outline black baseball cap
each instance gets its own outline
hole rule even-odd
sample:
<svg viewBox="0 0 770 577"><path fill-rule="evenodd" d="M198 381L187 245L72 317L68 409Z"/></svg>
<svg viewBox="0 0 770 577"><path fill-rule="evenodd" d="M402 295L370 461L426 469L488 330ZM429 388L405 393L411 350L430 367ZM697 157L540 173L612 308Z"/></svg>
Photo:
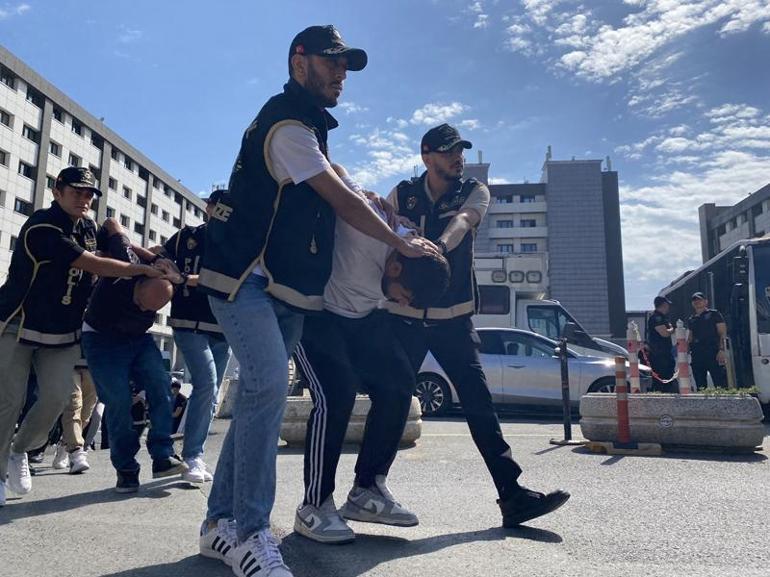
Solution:
<svg viewBox="0 0 770 577"><path fill-rule="evenodd" d="M696 292L692 294L691 301L693 301L701 299L706 299L704 293L700 292Z"/></svg>
<svg viewBox="0 0 770 577"><path fill-rule="evenodd" d="M102 197L102 192L96 187L96 178L92 171L87 168L71 166L62 170L57 177L56 182L56 188L60 189L64 186L70 186L74 188L82 188L91 189L97 197Z"/></svg>
<svg viewBox="0 0 770 577"><path fill-rule="evenodd" d="M204 199L207 204L215 204L219 202L223 197L227 190L223 189L216 189L206 198Z"/></svg>
<svg viewBox="0 0 770 577"><path fill-rule="evenodd" d="M656 308L661 305L664 304L672 304L672 302L667 298L663 296L656 296L654 299L654 305Z"/></svg>
<svg viewBox="0 0 770 577"><path fill-rule="evenodd" d="M438 152L445 152L451 149L458 144L462 144L464 149L468 149L472 148L472 143L461 138L459 131L454 127L445 123L431 129L422 137L421 144L421 153Z"/></svg>
<svg viewBox="0 0 770 577"><path fill-rule="evenodd" d="M332 25L318 25L309 27L296 35L290 46L289 59L295 54L326 56L330 57L344 55L347 59L347 69L351 71L360 71L367 65L368 57L364 50L347 46L336 28Z"/></svg>

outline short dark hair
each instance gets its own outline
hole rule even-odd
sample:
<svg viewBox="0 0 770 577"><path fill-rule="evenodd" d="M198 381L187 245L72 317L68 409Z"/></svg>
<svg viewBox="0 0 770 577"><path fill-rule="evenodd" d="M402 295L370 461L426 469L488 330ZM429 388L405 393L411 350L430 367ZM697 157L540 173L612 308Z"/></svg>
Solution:
<svg viewBox="0 0 770 577"><path fill-rule="evenodd" d="M399 255L399 261L403 267L399 279L402 285L412 293L411 307L423 309L427 308L437 303L445 293L449 285L450 275L450 267L446 258L437 254L430 254L419 258L409 258Z"/></svg>

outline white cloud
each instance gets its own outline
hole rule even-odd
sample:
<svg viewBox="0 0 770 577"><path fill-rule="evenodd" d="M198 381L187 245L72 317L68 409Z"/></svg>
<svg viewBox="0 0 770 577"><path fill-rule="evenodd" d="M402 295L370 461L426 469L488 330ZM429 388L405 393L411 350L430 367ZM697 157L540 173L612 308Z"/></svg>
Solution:
<svg viewBox="0 0 770 577"><path fill-rule="evenodd" d="M16 16L21 16L27 12L31 9L30 5L25 3L21 3L16 5L7 5L0 7L0 21Z"/></svg>
<svg viewBox="0 0 770 577"><path fill-rule="evenodd" d="M437 103L429 103L414 111L410 120L411 124L418 125L434 126L448 121L470 108L459 102L452 102L447 104Z"/></svg>
<svg viewBox="0 0 770 577"><path fill-rule="evenodd" d="M338 108L344 111L348 115L369 111L367 107L359 105L353 102L347 101L338 104Z"/></svg>
<svg viewBox="0 0 770 577"><path fill-rule="evenodd" d="M461 121L456 125L460 128L464 128L470 130L475 130L480 128L482 123L477 119L466 119Z"/></svg>
<svg viewBox="0 0 770 577"><path fill-rule="evenodd" d="M478 14L473 27L476 29L486 29L489 25L489 16L486 14Z"/></svg>
<svg viewBox="0 0 770 577"><path fill-rule="evenodd" d="M386 130L377 128L366 134L355 134L350 137L351 141L362 148L366 156L366 160L350 168L352 177L364 187L370 187L376 185L386 178L397 176L407 177L412 174L415 166L422 167L422 161L417 143L411 141L407 135L400 131ZM380 190L380 194L386 194L390 191Z"/></svg>
<svg viewBox="0 0 770 577"><path fill-rule="evenodd" d="M132 28L122 25L118 36L118 41L123 44L130 44L135 43L139 41L143 38L144 34L142 30Z"/></svg>
<svg viewBox="0 0 770 577"><path fill-rule="evenodd" d="M388 117L385 121L389 124L394 124L397 128L401 129L405 128L409 125L408 121L407 121L403 119L392 117Z"/></svg>

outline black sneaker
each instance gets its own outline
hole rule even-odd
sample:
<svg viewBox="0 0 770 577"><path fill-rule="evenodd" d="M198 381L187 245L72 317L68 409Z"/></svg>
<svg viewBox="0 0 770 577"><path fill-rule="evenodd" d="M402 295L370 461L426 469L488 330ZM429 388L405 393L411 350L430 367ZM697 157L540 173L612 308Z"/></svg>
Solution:
<svg viewBox="0 0 770 577"><path fill-rule="evenodd" d="M152 467L152 475L153 479L161 478L181 474L186 468L182 460L175 455L166 458L153 460Z"/></svg>
<svg viewBox="0 0 770 577"><path fill-rule="evenodd" d="M503 515L503 527L508 528L515 527L527 521L554 511L563 505L571 497L568 492L559 490L546 494L529 490L523 487L504 499L497 501Z"/></svg>
<svg viewBox="0 0 770 577"><path fill-rule="evenodd" d="M117 482L115 490L119 493L134 493L138 491L140 483L139 482L139 470L135 471L117 471Z"/></svg>

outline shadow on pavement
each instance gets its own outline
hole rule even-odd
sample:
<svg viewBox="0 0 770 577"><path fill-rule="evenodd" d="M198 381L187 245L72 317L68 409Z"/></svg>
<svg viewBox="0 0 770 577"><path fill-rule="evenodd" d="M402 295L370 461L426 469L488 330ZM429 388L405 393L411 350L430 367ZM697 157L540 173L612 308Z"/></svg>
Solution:
<svg viewBox="0 0 770 577"><path fill-rule="evenodd" d="M333 575L337 577L355 577L366 573L379 565L395 560L431 554L458 545L486 541L503 541L507 539L522 539L546 543L562 543L562 537L556 533L536 528L522 526L515 529L505 529L500 527L483 530L447 534L411 540L393 536L371 535L357 533L355 544L339 546L318 544L294 533L283 538L282 547L285 560L296 577L323 575Z"/></svg>
<svg viewBox="0 0 770 577"><path fill-rule="evenodd" d="M176 488L189 489L189 484L180 481L172 482L168 479L160 479L141 485L138 493L128 494L122 494L116 493L113 487L109 488L48 499L33 500L23 497L13 498L16 496L11 494L8 505L0 509L0 526L9 523L15 520L71 510L102 503L109 503L143 498L152 499L164 498L171 495L169 489ZM34 497L34 493L30 496Z"/></svg>
<svg viewBox="0 0 770 577"><path fill-rule="evenodd" d="M204 575L208 577L232 577L233 571L218 560L208 559L197 554L172 563L166 563L143 567L138 567L123 571L103 575L102 577L167 577L172 576L187 577Z"/></svg>
<svg viewBox="0 0 770 577"><path fill-rule="evenodd" d="M601 463L603 465L612 465L620 461L623 457L653 459L667 459L690 460L720 462L751 463L763 463L769 459L766 455L758 452L751 452L734 454L721 452L719 450L697 449L677 447L669 447L663 446L663 455L655 456L650 456L618 455ZM608 457L607 453L594 452L584 447L580 447L573 448L572 452L578 454L599 457Z"/></svg>

